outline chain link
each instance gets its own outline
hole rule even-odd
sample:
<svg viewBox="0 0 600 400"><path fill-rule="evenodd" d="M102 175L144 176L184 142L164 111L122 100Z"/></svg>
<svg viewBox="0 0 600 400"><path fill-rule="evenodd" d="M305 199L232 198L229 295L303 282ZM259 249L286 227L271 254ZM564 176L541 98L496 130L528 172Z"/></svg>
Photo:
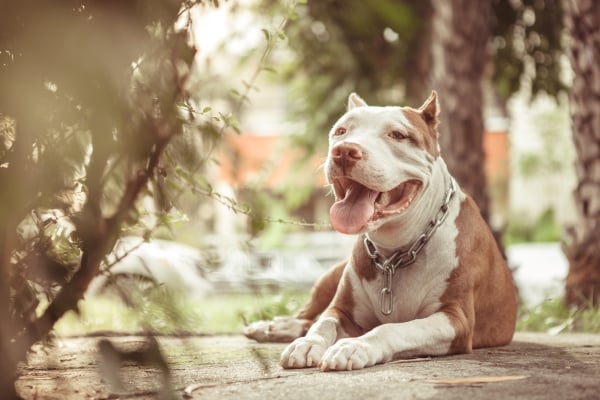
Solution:
<svg viewBox="0 0 600 400"><path fill-rule="evenodd" d="M385 315L391 315L393 308L392 279L396 269L407 267L415 262L418 254L433 235L437 229L445 220L449 212L449 204L456 190L454 184L452 177L450 180L450 187L446 194L444 202L433 220L428 225L424 232L416 239L406 251L396 251L388 258L382 255L372 241L365 235L363 241L367 254L373 261L376 268L384 274L385 282L384 287L381 292L381 312Z"/></svg>

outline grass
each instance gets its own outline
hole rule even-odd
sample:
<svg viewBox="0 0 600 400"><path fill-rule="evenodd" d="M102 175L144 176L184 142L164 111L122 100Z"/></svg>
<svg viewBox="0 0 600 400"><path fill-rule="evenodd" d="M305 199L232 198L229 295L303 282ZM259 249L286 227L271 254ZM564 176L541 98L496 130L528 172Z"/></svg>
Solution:
<svg viewBox="0 0 600 400"><path fill-rule="evenodd" d="M584 309L568 308L564 305L564 301L561 297L543 303L532 309L521 309L517 323L517 330L545 332L552 334L556 334L564 332L577 332L600 333L600 307L590 305Z"/></svg>
<svg viewBox="0 0 600 400"><path fill-rule="evenodd" d="M55 325L55 332L59 335L82 335L100 331L111 331L128 333L148 331L164 334L218 334L241 333L245 321L250 322L261 319L269 319L277 315L291 315L307 300L308 292L264 293L240 293L224 294L195 299L187 298L159 288L136 296L135 300L129 307L117 295L104 295L82 301L79 305L79 313L69 312Z"/></svg>
<svg viewBox="0 0 600 400"><path fill-rule="evenodd" d="M268 292L256 293L234 293L218 295L192 300L159 288L136 296L135 304L128 306L115 295L104 295L80 302L79 314L71 312L65 315L55 326L55 332L59 335L82 335L100 331L110 331L128 333L148 331L164 334L222 334L241 333L245 321L251 322L261 319L270 319L278 315L289 315L297 311L308 297L308 290L279 293ZM600 307L589 307L585 309L570 309L564 306L563 300L559 298L541 304L531 309L520 308L516 330L546 332L553 334L564 332L585 332L600 333Z"/></svg>

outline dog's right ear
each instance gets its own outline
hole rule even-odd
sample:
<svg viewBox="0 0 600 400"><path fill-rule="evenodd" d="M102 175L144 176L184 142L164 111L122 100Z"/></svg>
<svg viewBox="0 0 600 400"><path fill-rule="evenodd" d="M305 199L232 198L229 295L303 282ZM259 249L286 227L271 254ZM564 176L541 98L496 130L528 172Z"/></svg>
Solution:
<svg viewBox="0 0 600 400"><path fill-rule="evenodd" d="M367 103L359 96L355 93L351 93L349 96L348 100L347 109L349 111L357 107L362 107L367 106Z"/></svg>

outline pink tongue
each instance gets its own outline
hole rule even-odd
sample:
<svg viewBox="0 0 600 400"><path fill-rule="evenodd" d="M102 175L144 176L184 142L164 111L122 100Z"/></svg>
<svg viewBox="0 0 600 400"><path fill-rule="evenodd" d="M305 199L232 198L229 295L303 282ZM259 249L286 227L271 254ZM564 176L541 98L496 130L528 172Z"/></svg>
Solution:
<svg viewBox="0 0 600 400"><path fill-rule="evenodd" d="M334 203L330 210L330 216L333 227L339 232L347 234L354 234L360 232L372 216L374 212L374 205L378 192L369 189L364 186L353 182L346 192L344 199L338 201Z"/></svg>

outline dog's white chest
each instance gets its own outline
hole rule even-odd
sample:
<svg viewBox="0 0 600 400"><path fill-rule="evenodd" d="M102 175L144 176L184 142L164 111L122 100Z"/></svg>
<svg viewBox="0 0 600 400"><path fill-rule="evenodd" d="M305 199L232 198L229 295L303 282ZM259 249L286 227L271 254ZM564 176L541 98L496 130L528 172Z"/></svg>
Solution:
<svg viewBox="0 0 600 400"><path fill-rule="evenodd" d="M357 311L356 320L362 327L362 323L368 325L392 322L402 322L425 317L437 311L441 304L441 298L447 289L447 283L451 273L458 265L456 239L458 232L455 223L464 195L458 191L456 198L450 206L447 218L432 236L417 256L417 260L407 267L396 269L392 276L390 286L386 274L379 271L375 279L366 281L357 276L352 277L363 290L355 291L355 300Z"/></svg>

